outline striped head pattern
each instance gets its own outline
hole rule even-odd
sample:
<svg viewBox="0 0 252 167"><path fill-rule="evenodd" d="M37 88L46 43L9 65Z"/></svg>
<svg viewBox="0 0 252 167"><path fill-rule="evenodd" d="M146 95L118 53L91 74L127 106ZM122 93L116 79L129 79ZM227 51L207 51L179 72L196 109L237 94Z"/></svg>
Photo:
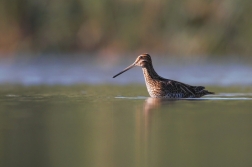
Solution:
<svg viewBox="0 0 252 167"><path fill-rule="evenodd" d="M125 69L114 76L112 77L114 78L130 69L136 66L145 67L148 65L152 65L152 63L151 56L149 54L145 53L146 54L142 54L138 56L134 63L126 68Z"/></svg>
<svg viewBox="0 0 252 167"><path fill-rule="evenodd" d="M145 67L147 64L152 64L151 56L150 55L146 53L147 54L143 54L139 55L134 63L135 66Z"/></svg>

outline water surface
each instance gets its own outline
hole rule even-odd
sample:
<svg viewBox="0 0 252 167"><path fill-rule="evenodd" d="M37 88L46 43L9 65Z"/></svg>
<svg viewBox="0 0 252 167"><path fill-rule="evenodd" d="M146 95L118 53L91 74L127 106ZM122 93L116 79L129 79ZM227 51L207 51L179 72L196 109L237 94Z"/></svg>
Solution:
<svg viewBox="0 0 252 167"><path fill-rule="evenodd" d="M252 166L252 129L252 87L208 87L208 90L217 92L216 94L199 99L164 100L149 98L144 84L138 85L95 85L57 86L19 86L1 85L0 95L0 166L10 167L8 166L31 167L37 166L58 167L80 166L91 167L149 167L160 167L169 166L178 167L182 166L193 167L203 167L221 166L225 167L240 166Z"/></svg>
<svg viewBox="0 0 252 167"><path fill-rule="evenodd" d="M136 67L113 79L112 76L113 76L134 62L136 57L127 55L120 59L117 57L93 57L90 55L85 57L76 55L61 56L49 55L40 55L39 57L27 58L24 56L17 59L8 59L0 61L0 84L13 83L11 84L34 85L39 85L43 84L48 85L61 85L90 84L130 84L134 83L143 84L144 80L141 68L140 67ZM208 85L231 86L237 85L248 86L252 86L252 79L251 75L252 67L252 60L241 60L238 56L234 58L215 59L205 58L189 58L185 59L170 57L168 56L164 57L153 55L152 57L155 70L160 76L193 85Z"/></svg>

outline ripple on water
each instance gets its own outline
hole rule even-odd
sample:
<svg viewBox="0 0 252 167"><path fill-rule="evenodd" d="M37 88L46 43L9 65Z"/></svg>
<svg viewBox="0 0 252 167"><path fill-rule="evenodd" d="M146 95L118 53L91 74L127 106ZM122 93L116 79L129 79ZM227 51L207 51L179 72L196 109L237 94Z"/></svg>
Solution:
<svg viewBox="0 0 252 167"><path fill-rule="evenodd" d="M218 93L220 94L212 95L208 95L201 98L181 98L177 100L252 100L252 93ZM140 96L134 97L130 97L118 96L114 98L121 99L128 99L137 100L148 99L149 97ZM173 99L166 99L169 100L175 100Z"/></svg>

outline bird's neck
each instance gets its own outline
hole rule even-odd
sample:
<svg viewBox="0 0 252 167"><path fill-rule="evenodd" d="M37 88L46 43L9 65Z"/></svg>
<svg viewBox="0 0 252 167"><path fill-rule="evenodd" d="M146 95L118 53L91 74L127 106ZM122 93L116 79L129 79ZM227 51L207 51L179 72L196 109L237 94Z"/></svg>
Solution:
<svg viewBox="0 0 252 167"><path fill-rule="evenodd" d="M155 92L155 89L157 82L160 78L160 77L155 71L152 65L153 64L149 64L144 67L142 67L143 72L144 76L147 89L151 97L155 97L157 96Z"/></svg>
<svg viewBox="0 0 252 167"><path fill-rule="evenodd" d="M160 78L159 77L159 76L154 69L152 65L153 64L149 64L144 67L142 67L143 73L146 81L156 79Z"/></svg>

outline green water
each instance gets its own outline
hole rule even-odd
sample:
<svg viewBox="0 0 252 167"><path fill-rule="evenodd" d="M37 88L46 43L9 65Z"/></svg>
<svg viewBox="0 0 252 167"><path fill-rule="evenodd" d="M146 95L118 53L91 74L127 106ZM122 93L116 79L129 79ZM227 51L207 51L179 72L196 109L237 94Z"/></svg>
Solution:
<svg viewBox="0 0 252 167"><path fill-rule="evenodd" d="M209 91L215 91L217 95L207 96L202 100L158 100L149 98L144 85L106 86L93 86L89 85L69 86L36 86L32 87L10 86L1 86L0 94L0 167L79 167L163 167L167 166L178 167L211 167L215 166L228 167L236 166L248 167L252 166L252 89L231 87L226 88L208 87Z"/></svg>

